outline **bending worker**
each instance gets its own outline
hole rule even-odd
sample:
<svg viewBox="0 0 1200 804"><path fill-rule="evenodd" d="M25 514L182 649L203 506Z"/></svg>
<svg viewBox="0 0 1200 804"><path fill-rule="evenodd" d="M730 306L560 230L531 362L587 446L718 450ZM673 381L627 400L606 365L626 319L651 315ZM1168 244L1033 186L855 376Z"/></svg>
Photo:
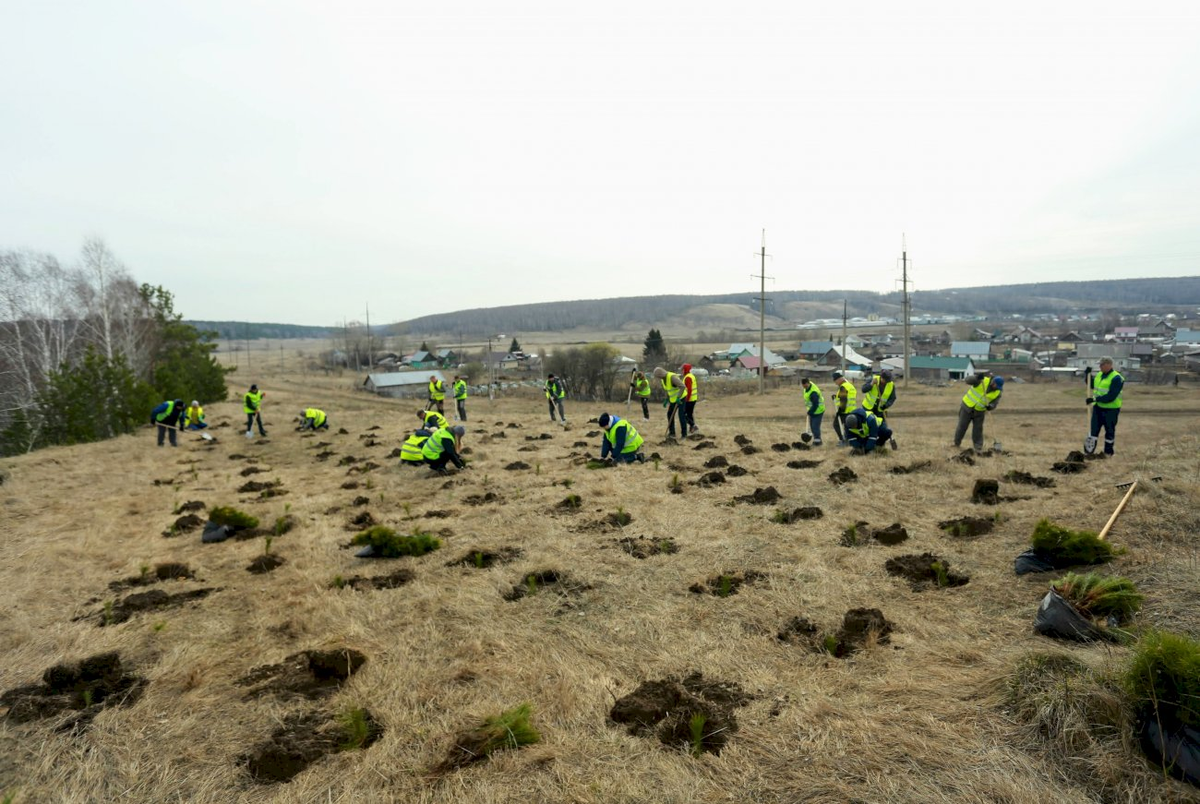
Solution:
<svg viewBox="0 0 1200 804"><path fill-rule="evenodd" d="M838 387L836 413L834 421L834 428L839 440L839 446L847 446L847 438L845 434L844 425L846 416L858 407L856 402L857 390L853 384L847 379L841 371L836 371L831 375Z"/></svg>
<svg viewBox="0 0 1200 804"><path fill-rule="evenodd" d="M648 402L651 395L651 386L643 371L636 371L631 380L631 384L633 391L637 396L641 404L643 415L643 421L650 422Z"/></svg>
<svg viewBox="0 0 1200 804"><path fill-rule="evenodd" d="M444 403L445 393L444 382L435 375L430 375L428 388L429 400L431 403L431 408L436 407L439 413L444 413Z"/></svg>
<svg viewBox="0 0 1200 804"><path fill-rule="evenodd" d="M972 439L974 451L978 453L983 451L984 435L984 420L987 412L995 409L1002 394L1004 380L1000 377L994 377L989 371L966 378L970 387L962 399L958 414L958 420L954 437L954 447L960 447L968 426L972 426Z"/></svg>
<svg viewBox="0 0 1200 804"><path fill-rule="evenodd" d="M668 408L667 414L668 422L668 437L675 438L675 418L678 411L682 415L682 398L685 390L680 376L661 367L656 367L652 376L660 380L661 386L666 396L664 403ZM686 424L682 423L684 435L686 435Z"/></svg>
<svg viewBox="0 0 1200 804"><path fill-rule="evenodd" d="M601 444L601 461L611 456L615 463L644 462L644 457L640 451L644 439L628 421L618 416L602 413L597 421L604 432Z"/></svg>
<svg viewBox="0 0 1200 804"><path fill-rule="evenodd" d="M418 410L417 415L421 420L422 424L422 428L427 430L431 433L440 428L448 427L448 421L439 411L431 410Z"/></svg>
<svg viewBox="0 0 1200 804"><path fill-rule="evenodd" d="M452 427L442 427L433 432L422 445L422 451L425 461L425 465L438 474L448 474L446 470L446 463L451 462L459 469L465 469L466 464L459 453L461 446L461 439L465 432L465 428L461 425Z"/></svg>
<svg viewBox="0 0 1200 804"><path fill-rule="evenodd" d="M803 393L806 405L808 425L812 434L814 446L822 446L821 425L825 409L822 393L817 385L808 378L802 378Z"/></svg>
<svg viewBox="0 0 1200 804"><path fill-rule="evenodd" d="M402 445L400 458L402 466L418 467L425 464L423 446L431 434L429 430L419 429L410 434Z"/></svg>
<svg viewBox="0 0 1200 804"><path fill-rule="evenodd" d="M555 411L557 406L558 415L564 425L566 421L563 402L565 395L565 383L554 374L550 373L544 385L544 392L548 401L550 417L551 422L555 421Z"/></svg>
<svg viewBox="0 0 1200 804"><path fill-rule="evenodd" d="M308 408L301 412L302 423L299 429L302 431L311 430L328 429L329 425L327 417L324 411L313 408Z"/></svg>
<svg viewBox="0 0 1200 804"><path fill-rule="evenodd" d="M895 403L896 398L892 372L885 369L868 380L862 388L864 395L862 406L866 411L875 413L882 420L886 420L886 411Z"/></svg>
<svg viewBox="0 0 1200 804"><path fill-rule="evenodd" d="M177 447L177 438L176 433L184 414L184 408L182 400L166 400L151 411L151 423L157 425L157 446L162 447L164 443L164 436L168 435L172 447Z"/></svg>
<svg viewBox="0 0 1200 804"><path fill-rule="evenodd" d="M888 442L894 451L897 447L892 431L887 427L886 423L873 413L861 407L848 414L845 421L846 433L849 444L855 451L864 454L872 453L881 442Z"/></svg>

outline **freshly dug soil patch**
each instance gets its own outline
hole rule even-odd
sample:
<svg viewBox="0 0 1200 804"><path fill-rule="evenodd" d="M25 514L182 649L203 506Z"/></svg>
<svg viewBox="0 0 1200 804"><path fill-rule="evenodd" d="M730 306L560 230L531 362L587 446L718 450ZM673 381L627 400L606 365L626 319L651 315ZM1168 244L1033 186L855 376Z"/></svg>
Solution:
<svg viewBox="0 0 1200 804"><path fill-rule="evenodd" d="M718 455L709 459L704 463L704 467L712 469L727 467L729 465L727 460L724 456Z"/></svg>
<svg viewBox="0 0 1200 804"><path fill-rule="evenodd" d="M803 469L814 468L821 465L824 461L816 460L791 460L786 465L787 467L793 469Z"/></svg>
<svg viewBox="0 0 1200 804"><path fill-rule="evenodd" d="M152 571L147 571L144 575L133 576L117 581L110 582L108 586L111 591L120 591L128 588L151 585L168 580L176 580L195 579L194 575L187 564L172 562L157 564Z"/></svg>
<svg viewBox="0 0 1200 804"><path fill-rule="evenodd" d="M402 453L401 447L394 448L387 456L384 456L388 459L397 459L401 457Z"/></svg>
<svg viewBox="0 0 1200 804"><path fill-rule="evenodd" d="M380 442L372 438L363 442L363 448L371 448L379 446Z"/></svg>
<svg viewBox="0 0 1200 804"><path fill-rule="evenodd" d="M738 593L742 586L752 584L767 578L767 574L753 570L745 570L743 571L730 571L709 577L705 581L693 583L689 588L690 592L698 594L708 594L720 597L727 597Z"/></svg>
<svg viewBox="0 0 1200 804"><path fill-rule="evenodd" d="M354 531L361 530L372 526L378 524L369 511L364 511L350 519L345 529Z"/></svg>
<svg viewBox="0 0 1200 804"><path fill-rule="evenodd" d="M358 481L351 480L342 483L340 487L345 490L353 490L358 489L359 485Z"/></svg>
<svg viewBox="0 0 1200 804"><path fill-rule="evenodd" d="M588 447L590 442L581 440L573 442L572 446L575 448L584 448Z"/></svg>
<svg viewBox="0 0 1200 804"><path fill-rule="evenodd" d="M864 545L870 542L871 536L871 532L867 521L859 521L843 530L840 535L839 542L840 546L853 547Z"/></svg>
<svg viewBox="0 0 1200 804"><path fill-rule="evenodd" d="M510 591L503 596L505 601L514 602L528 596L537 596L546 593L551 593L560 596L572 596L577 595L591 588L588 584L571 579L564 573L550 569L525 574L522 578L520 583L514 585Z"/></svg>
<svg viewBox="0 0 1200 804"><path fill-rule="evenodd" d="M433 509L435 510L426 511L423 515L424 518L432 518L439 519L450 518L454 516L454 512L440 509Z"/></svg>
<svg viewBox="0 0 1200 804"><path fill-rule="evenodd" d="M358 591L384 590L397 588L406 584L415 578L415 573L409 569L399 569L389 574L373 576L353 576L343 581L342 586Z"/></svg>
<svg viewBox="0 0 1200 804"><path fill-rule="evenodd" d="M791 445L787 443L776 443L771 445L771 450L782 453L783 452L788 452L792 450Z"/></svg>
<svg viewBox="0 0 1200 804"><path fill-rule="evenodd" d="M246 568L247 571L253 574L263 574L271 572L286 563L285 559L277 555L271 554L263 554L252 560Z"/></svg>
<svg viewBox="0 0 1200 804"><path fill-rule="evenodd" d="M329 458L337 454L336 452L326 450L316 454L314 457L319 461L324 462Z"/></svg>
<svg viewBox="0 0 1200 804"><path fill-rule="evenodd" d="M340 467L358 463L360 459L352 455L347 455L340 459L337 465Z"/></svg>
<svg viewBox="0 0 1200 804"><path fill-rule="evenodd" d="M520 461L516 461L508 464L503 468L506 470L514 471L531 469L530 465Z"/></svg>
<svg viewBox="0 0 1200 804"><path fill-rule="evenodd" d="M858 477L856 473L849 467L842 467L829 475L829 480L835 485L842 485L851 482L857 481Z"/></svg>
<svg viewBox="0 0 1200 804"><path fill-rule="evenodd" d="M889 546L893 546L902 543L908 539L908 534L905 528L899 523L895 523L887 527L880 529L875 529L872 535L874 539L882 544Z"/></svg>
<svg viewBox="0 0 1200 804"><path fill-rule="evenodd" d="M248 456L240 453L233 453L228 456L228 460L236 460L247 459ZM251 459L252 461L255 459Z"/></svg>
<svg viewBox="0 0 1200 804"><path fill-rule="evenodd" d="M991 479L977 479L974 485L971 498L971 501L978 504L995 505L999 503L998 495L999 487L998 481Z"/></svg>
<svg viewBox="0 0 1200 804"><path fill-rule="evenodd" d="M366 496L360 496L355 497L351 504L353 506L361 506L369 504L370 498Z"/></svg>
<svg viewBox="0 0 1200 804"><path fill-rule="evenodd" d="M737 477L744 476L748 474L749 471L740 466L735 464L730 464L726 470L727 477Z"/></svg>
<svg viewBox="0 0 1200 804"><path fill-rule="evenodd" d="M633 520L632 516L627 512L622 511L609 513L603 521L610 526L622 528L630 524Z"/></svg>
<svg viewBox="0 0 1200 804"><path fill-rule="evenodd" d="M554 506L554 510L561 511L576 512L581 508L582 500L578 495L574 494L570 494Z"/></svg>
<svg viewBox="0 0 1200 804"><path fill-rule="evenodd" d="M971 538L992 532L995 526L995 520L990 518L964 517L956 519L939 522L939 527L949 535L958 538Z"/></svg>
<svg viewBox="0 0 1200 804"><path fill-rule="evenodd" d="M696 450L711 449L716 448L715 442L706 440L699 443L692 449Z"/></svg>
<svg viewBox="0 0 1200 804"><path fill-rule="evenodd" d="M521 452L535 452L540 449L536 446L532 445L529 445L521 447L516 451Z"/></svg>
<svg viewBox="0 0 1200 804"><path fill-rule="evenodd" d="M741 453L745 455L751 455L761 452L758 448L752 445L747 445L741 448Z"/></svg>
<svg viewBox="0 0 1200 804"><path fill-rule="evenodd" d="M969 450L964 450L957 455L950 458L951 461L959 463L970 466L975 466L975 460L973 450L967 449Z"/></svg>
<svg viewBox="0 0 1200 804"><path fill-rule="evenodd" d="M663 744L688 751L719 753L738 728L732 709L745 705L752 698L736 684L725 682L706 682L700 673L694 673L681 680L671 677L661 680L644 682L631 693L617 700L610 712L612 722L625 726L632 735L647 736L655 733ZM698 724L697 733L693 735L693 723Z"/></svg>
<svg viewBox="0 0 1200 804"><path fill-rule="evenodd" d="M784 524L790 524L800 521L819 519L823 517L823 511L818 507L811 506L796 508L791 511L778 511L774 521Z"/></svg>
<svg viewBox="0 0 1200 804"><path fill-rule="evenodd" d="M805 617L792 617L776 635L777 640L812 648L818 648L821 644L821 636L819 628Z"/></svg>
<svg viewBox="0 0 1200 804"><path fill-rule="evenodd" d="M1048 488L1055 487L1056 483L1053 478L1034 476L1027 472L1016 470L1012 470L1005 475L1004 479L1015 484L1031 485L1040 488Z"/></svg>
<svg viewBox="0 0 1200 804"><path fill-rule="evenodd" d="M97 614L97 625L102 626L120 624L139 614L180 606L190 601L202 599L218 589L214 588L205 588L186 592L171 594L161 590L152 590L130 595L114 605L109 612L102 611Z"/></svg>
<svg viewBox="0 0 1200 804"><path fill-rule="evenodd" d="M678 553L679 548L672 538L664 538L648 539L642 535L636 538L628 537L620 539L617 543L625 552L638 559L645 559L653 555Z"/></svg>
<svg viewBox="0 0 1200 804"><path fill-rule="evenodd" d="M900 475L905 474L909 474L929 468L933 465L931 461L919 461L906 466L896 466L889 469L890 473Z"/></svg>
<svg viewBox="0 0 1200 804"><path fill-rule="evenodd" d="M696 482L696 484L706 488L716 485L726 483L726 478L724 474L718 471L711 471L702 475Z"/></svg>
<svg viewBox="0 0 1200 804"><path fill-rule="evenodd" d="M553 435L548 433L542 433L538 435L530 435L525 437L525 441L534 441L549 440L553 438Z"/></svg>
<svg viewBox="0 0 1200 804"><path fill-rule="evenodd" d="M281 484L271 481L264 482L256 481L249 481L238 488L238 493L248 493L261 492L274 489Z"/></svg>
<svg viewBox="0 0 1200 804"><path fill-rule="evenodd" d="M446 566L462 566L470 568L483 569L508 563L522 556L524 552L518 548L508 547L493 551L477 550L470 550L460 558L446 564Z"/></svg>
<svg viewBox="0 0 1200 804"><path fill-rule="evenodd" d="M753 504L774 504L783 498L773 486L769 486L765 488L756 488L752 494L739 496L734 498L734 502L741 502Z"/></svg>
<svg viewBox="0 0 1200 804"><path fill-rule="evenodd" d="M250 466L243 469L239 474L243 477L247 477L252 475L266 472L268 470L255 466Z"/></svg>
<svg viewBox="0 0 1200 804"><path fill-rule="evenodd" d="M201 501L188 501L177 508L176 513L185 513L195 511L204 510L206 507L205 503Z"/></svg>
<svg viewBox="0 0 1200 804"><path fill-rule="evenodd" d="M970 577L950 572L948 562L929 552L918 555L905 555L888 559L885 563L885 568L889 575L898 576L907 580L914 591L921 591L926 589L959 586L966 585Z"/></svg>
<svg viewBox="0 0 1200 804"><path fill-rule="evenodd" d="M796 450L801 450L803 451L811 449L811 445L804 441L797 441L795 442L791 442L791 447Z"/></svg>
<svg viewBox="0 0 1200 804"><path fill-rule="evenodd" d="M205 520L194 514L187 514L176 519L170 528L163 532L163 536L169 538L187 533L203 527Z"/></svg>
<svg viewBox="0 0 1200 804"><path fill-rule="evenodd" d="M85 730L97 714L105 708L130 705L139 699L147 684L146 679L126 672L117 651L94 655L77 662L57 664L44 671L41 683L17 687L0 694L0 705L7 707L6 719L15 723L24 723L51 717L70 711L78 713L57 725L56 731Z"/></svg>
<svg viewBox="0 0 1200 804"><path fill-rule="evenodd" d="M348 470L347 475L350 475L369 472L374 470L380 468L380 464L369 461L368 462L352 467Z"/></svg>
<svg viewBox="0 0 1200 804"><path fill-rule="evenodd" d="M314 712L289 716L271 735L269 739L255 747L251 753L241 758L251 778L262 784L268 784L288 782L309 766L327 755L342 750L347 737L342 725L325 714ZM367 738L355 748L367 748L376 742L383 733L383 728L368 711L364 711L367 727Z"/></svg>
<svg viewBox="0 0 1200 804"><path fill-rule="evenodd" d="M593 438L599 436L602 432L599 430L591 430L584 435L588 438ZM597 420L592 420L590 421L594 422Z"/></svg>
<svg viewBox="0 0 1200 804"><path fill-rule="evenodd" d="M751 444L751 439L742 434L739 434L734 437L734 442L740 446L745 446Z"/></svg>
<svg viewBox="0 0 1200 804"><path fill-rule="evenodd" d="M510 423L506 425L507 429L521 429L522 425L518 423ZM499 426L503 424L503 422L496 422L494 426Z"/></svg>
<svg viewBox="0 0 1200 804"><path fill-rule="evenodd" d="M502 503L503 499L500 495L489 491L482 495L469 495L463 500L467 505L478 506L490 503Z"/></svg>
<svg viewBox="0 0 1200 804"><path fill-rule="evenodd" d="M365 655L354 649L329 650L309 650L291 655L278 664L257 667L236 682L241 687L253 687L246 697L251 698L269 694L314 699L335 691L367 661Z"/></svg>
<svg viewBox="0 0 1200 804"><path fill-rule="evenodd" d="M866 647L873 642L877 644L887 644L890 640L889 636L893 629L893 625L887 621L879 609L858 608L849 610L844 617L842 626L834 637L836 645L831 652L836 657L841 658Z"/></svg>

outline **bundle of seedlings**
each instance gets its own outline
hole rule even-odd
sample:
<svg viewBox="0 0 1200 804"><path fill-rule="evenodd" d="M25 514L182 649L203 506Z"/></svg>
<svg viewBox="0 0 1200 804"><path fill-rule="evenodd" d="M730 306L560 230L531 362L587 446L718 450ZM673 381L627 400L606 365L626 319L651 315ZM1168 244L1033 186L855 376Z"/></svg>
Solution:
<svg viewBox="0 0 1200 804"><path fill-rule="evenodd" d="M1014 571L1018 575L1064 569L1074 566L1102 564L1110 561L1115 553L1111 545L1100 539L1096 533L1091 531L1073 531L1042 519L1036 526L1031 538L1031 549L1020 554L1014 561Z"/></svg>
<svg viewBox="0 0 1200 804"><path fill-rule="evenodd" d="M356 553L356 557L395 558L405 556L421 556L440 548L442 542L430 533L414 528L409 535L399 535L392 529L385 526L377 525L360 532L352 539L351 544L364 547Z"/></svg>
<svg viewBox="0 0 1200 804"><path fill-rule="evenodd" d="M202 534L202 543L222 542L236 534L252 531L259 526L259 519L230 506L219 506L211 509Z"/></svg>
<svg viewBox="0 0 1200 804"><path fill-rule="evenodd" d="M541 738L539 731L531 724L532 704L526 703L486 718L475 727L456 735L446 757L432 770L436 774L447 773L490 757L495 751L515 749L538 743Z"/></svg>
<svg viewBox="0 0 1200 804"><path fill-rule="evenodd" d="M1182 635L1152 631L1142 637L1124 679L1125 689L1132 699L1143 745L1148 755L1166 771L1200 787L1200 642Z"/></svg>
<svg viewBox="0 0 1200 804"><path fill-rule="evenodd" d="M1144 599L1132 582L1125 578L1088 573L1083 575L1069 573L1053 583L1042 601L1035 618L1035 631L1046 636L1081 641L1119 638L1122 632L1115 630L1131 621Z"/></svg>

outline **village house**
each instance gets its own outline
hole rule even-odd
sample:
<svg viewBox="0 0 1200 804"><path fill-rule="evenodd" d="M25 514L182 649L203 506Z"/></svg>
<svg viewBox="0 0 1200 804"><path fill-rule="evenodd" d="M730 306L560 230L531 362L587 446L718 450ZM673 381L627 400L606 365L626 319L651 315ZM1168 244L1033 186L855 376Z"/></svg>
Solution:
<svg viewBox="0 0 1200 804"><path fill-rule="evenodd" d="M442 371L408 371L384 373L369 373L362 385L364 390L383 396L394 398L428 398L428 385L430 375L435 376L448 386L450 382Z"/></svg>

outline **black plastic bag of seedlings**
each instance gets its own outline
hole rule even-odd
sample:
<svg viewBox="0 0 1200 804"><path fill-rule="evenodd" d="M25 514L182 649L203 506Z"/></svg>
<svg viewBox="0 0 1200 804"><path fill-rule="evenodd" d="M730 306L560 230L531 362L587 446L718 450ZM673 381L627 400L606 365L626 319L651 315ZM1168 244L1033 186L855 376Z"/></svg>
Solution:
<svg viewBox="0 0 1200 804"><path fill-rule="evenodd" d="M206 521L202 535L202 543L213 543L222 542L230 538L234 529L226 525L219 525L211 521Z"/></svg>
<svg viewBox="0 0 1200 804"><path fill-rule="evenodd" d="M1029 549L1017 556L1014 562L1014 570L1015 574L1020 575L1052 571L1056 568L1053 564L1041 556L1034 549Z"/></svg>
<svg viewBox="0 0 1200 804"><path fill-rule="evenodd" d="M1171 774L1196 786L1200 786L1200 732L1183 724L1174 729L1165 728L1152 716L1145 719L1142 731L1143 747L1149 757L1166 768Z"/></svg>
<svg viewBox="0 0 1200 804"><path fill-rule="evenodd" d="M1086 642L1106 639L1107 635L1081 614L1054 590L1050 590L1042 600L1035 618L1034 628L1037 633L1051 637Z"/></svg>

